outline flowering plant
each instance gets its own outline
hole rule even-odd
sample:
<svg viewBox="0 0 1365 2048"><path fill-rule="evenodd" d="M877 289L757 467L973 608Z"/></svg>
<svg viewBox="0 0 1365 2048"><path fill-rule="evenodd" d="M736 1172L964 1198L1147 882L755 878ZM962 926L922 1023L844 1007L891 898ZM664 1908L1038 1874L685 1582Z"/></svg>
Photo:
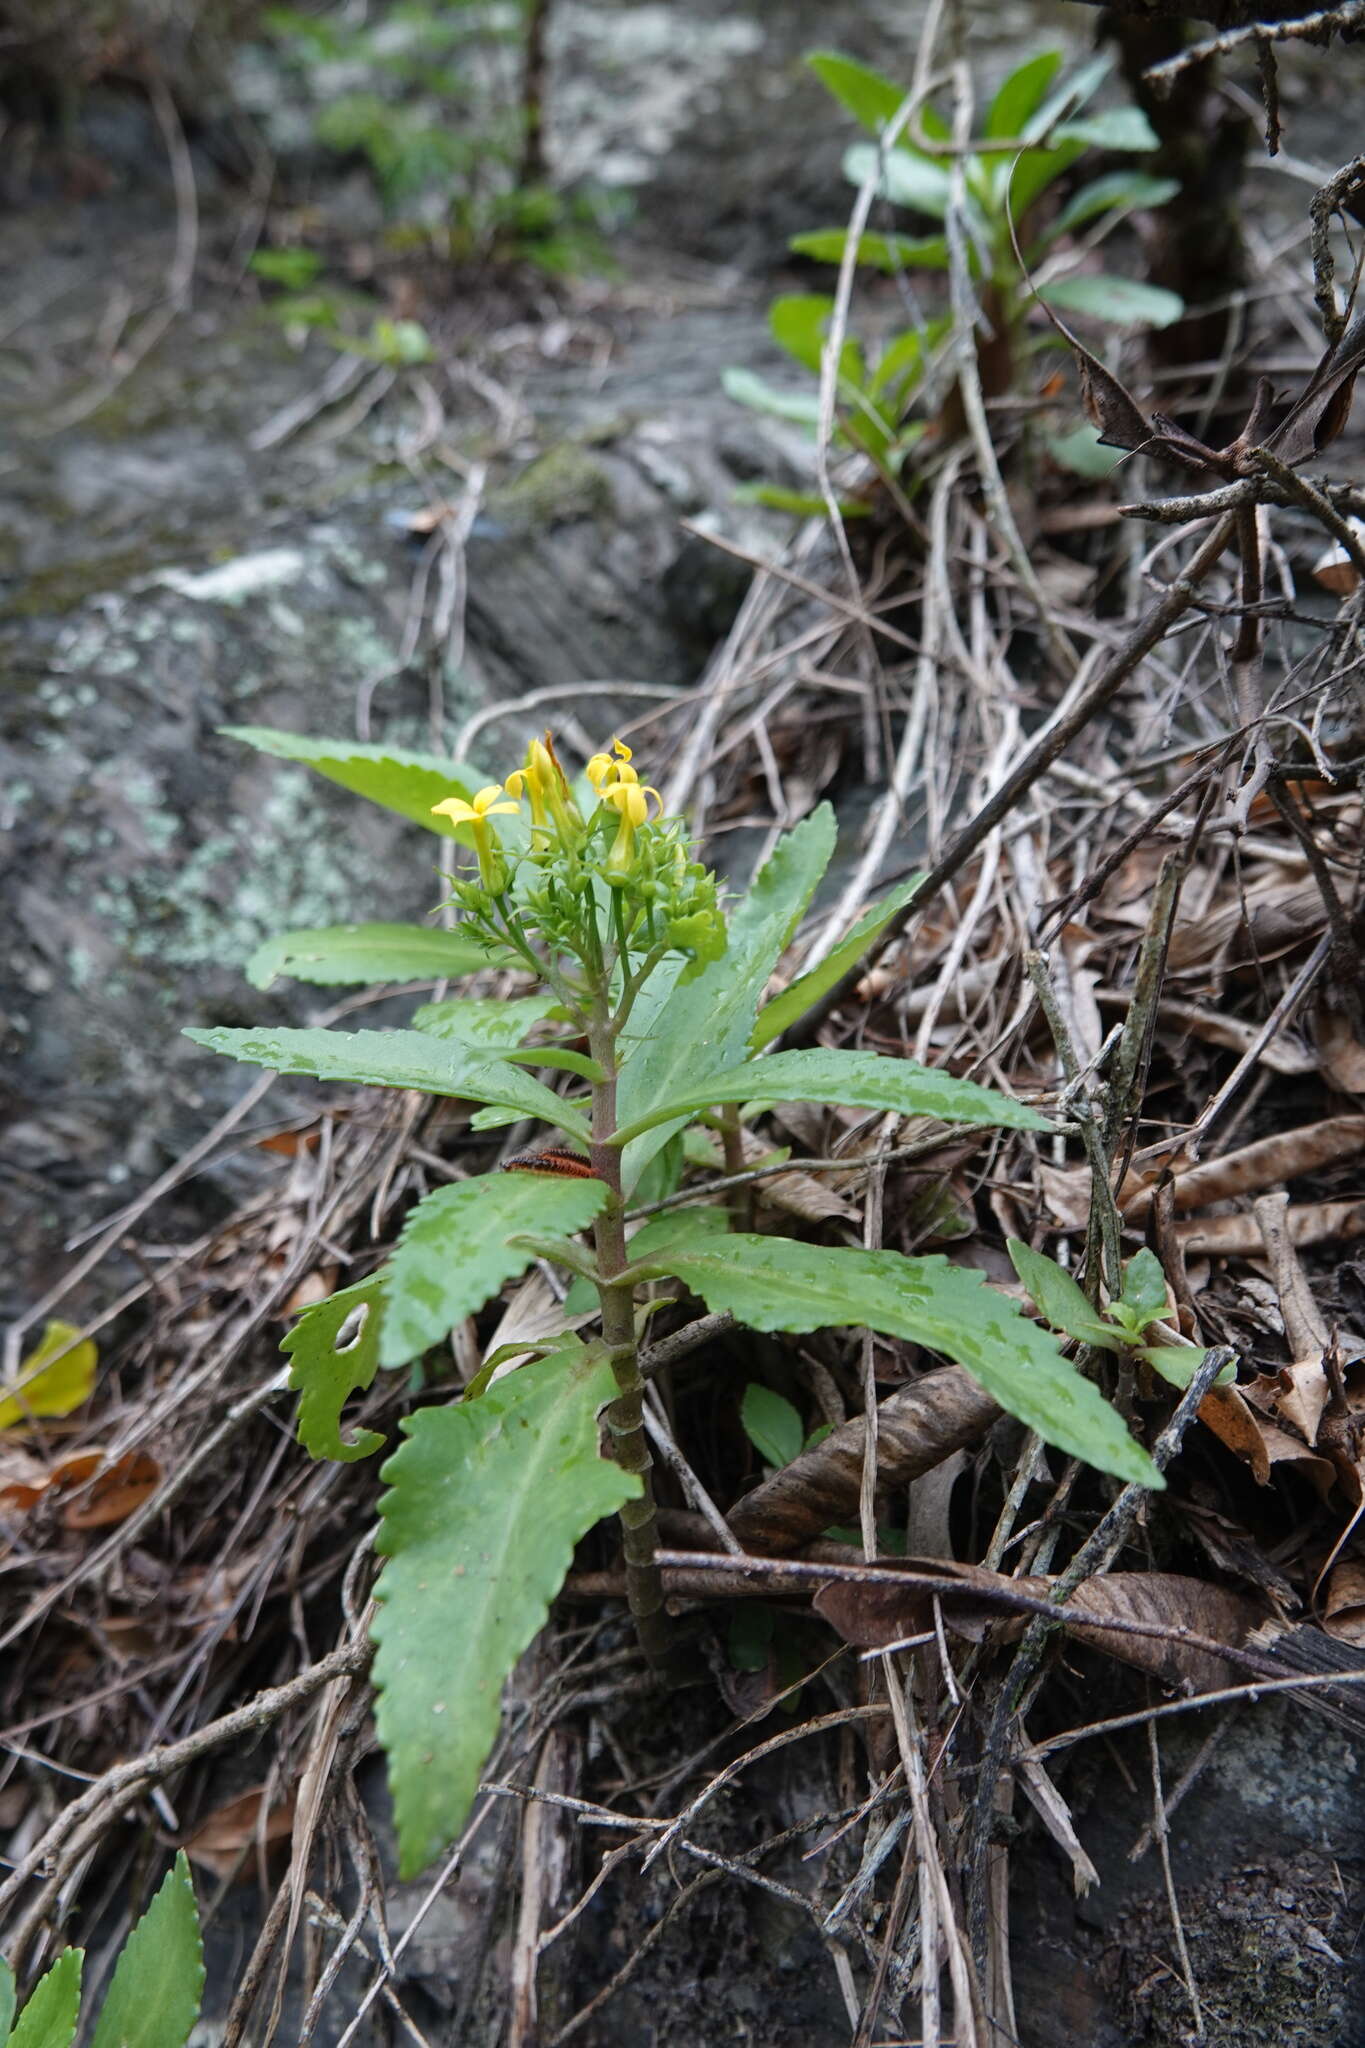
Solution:
<svg viewBox="0 0 1365 2048"><path fill-rule="evenodd" d="M239 735L456 840L474 859L451 878L452 930L368 924L289 934L262 947L247 969L257 983L283 971L324 983L459 975L492 965L529 976L531 992L499 1000L466 996L422 1005L405 1031L203 1029L188 1034L211 1049L294 1074L412 1089L469 1102L478 1131L534 1119L555 1135L547 1147L517 1150L501 1171L452 1181L412 1207L386 1265L304 1313L287 1337L303 1444L316 1456L356 1460L384 1447L374 1430L341 1431L342 1406L384 1370L419 1363L538 1259L573 1276L559 1331L495 1351L457 1399L439 1387L401 1422L404 1440L383 1466L375 1673L405 1876L417 1872L461 1830L498 1727L500 1685L547 1615L581 1537L604 1516L619 1515L628 1603L645 1656L662 1667L674 1646L659 1568L641 1342L662 1280L755 1331L790 1332L852 1325L910 1341L957 1361L1044 1439L1126 1479L1161 1485L1145 1450L1054 1339L979 1275L936 1256L828 1245L742 1228L706 1185L683 1187L690 1156L718 1143L728 1169L745 1167L744 1129L772 1102L815 1101L960 1124L1048 1130L1038 1111L986 1088L904 1059L858 1051L769 1049L878 937L914 885L914 877L872 908L816 968L768 1000L768 986L833 853L834 820L824 806L782 838L748 890L729 904L620 741L593 757L573 788L547 734L500 783L427 756L244 729Z"/></svg>

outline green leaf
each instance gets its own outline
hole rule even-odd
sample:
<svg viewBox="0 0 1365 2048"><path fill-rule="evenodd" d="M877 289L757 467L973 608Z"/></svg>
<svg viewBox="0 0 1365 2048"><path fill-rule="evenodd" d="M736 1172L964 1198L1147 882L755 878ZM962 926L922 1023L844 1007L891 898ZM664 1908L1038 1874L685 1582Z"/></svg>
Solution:
<svg viewBox="0 0 1365 2048"><path fill-rule="evenodd" d="M1055 130L1058 140L1076 140L1087 146L1119 152L1150 153L1159 148L1159 139L1145 114L1136 105L1128 104L1107 109L1079 120L1068 121Z"/></svg>
<svg viewBox="0 0 1365 2048"><path fill-rule="evenodd" d="M1067 470L1089 481L1105 481L1125 458L1123 454L1101 444L1098 429L1083 422L1065 434L1050 434L1045 436L1045 444L1054 461Z"/></svg>
<svg viewBox="0 0 1365 2048"><path fill-rule="evenodd" d="M950 175L947 169L925 157L898 148L881 156L875 144L854 144L846 151L843 161L844 175L850 183L859 188L872 176L877 175L877 191L882 198L917 212L941 219L946 215L950 186Z"/></svg>
<svg viewBox="0 0 1365 2048"><path fill-rule="evenodd" d="M268 728L228 726L218 731L266 754L307 765L327 779L442 836L458 838L464 845L470 843L468 827L454 827L446 817L432 816L431 805L449 796L469 797L489 779L469 766L447 761L436 754L344 740L319 740Z"/></svg>
<svg viewBox="0 0 1365 2048"><path fill-rule="evenodd" d="M421 1005L411 1019L414 1028L438 1039L493 1048L518 1045L532 1028L558 1007L557 999L551 992L540 995L509 999L479 998L454 998Z"/></svg>
<svg viewBox="0 0 1365 2048"><path fill-rule="evenodd" d="M494 1384L476 1402L422 1410L402 1423L408 1440L385 1465L378 1552L387 1560L376 1587L377 1724L388 1759L403 1879L413 1878L458 1834L472 1805L481 1769L497 1732L502 1683L543 1622L583 1533L640 1491L640 1481L599 1456L597 1412L617 1391L609 1365L599 1357L582 1366L554 1354Z"/></svg>
<svg viewBox="0 0 1365 2048"><path fill-rule="evenodd" d="M730 1219L726 1209L710 1204L680 1207L652 1219L635 1232L628 1243L628 1255L632 1266L657 1262L660 1257L676 1249L683 1250L704 1244L714 1237L729 1232Z"/></svg>
<svg viewBox="0 0 1365 2048"><path fill-rule="evenodd" d="M0 2048L4 2048L8 2042L16 2001L16 1989L14 1975L7 1962L0 1957Z"/></svg>
<svg viewBox="0 0 1365 2048"><path fill-rule="evenodd" d="M245 974L254 987L265 988L279 975L321 985L363 984L463 976L486 966L498 956L462 932L411 925L378 923L347 925L296 931L276 936L259 946L247 962Z"/></svg>
<svg viewBox="0 0 1365 2048"><path fill-rule="evenodd" d="M1187 1346L1155 1346L1151 1347L1136 1347L1136 1355L1142 1358L1172 1385L1182 1390L1189 1386L1195 1371L1207 1355L1203 1347ZM1236 1379L1236 1364L1229 1363L1216 1377L1215 1385L1229 1384Z"/></svg>
<svg viewBox="0 0 1365 2048"><path fill-rule="evenodd" d="M654 1123L732 1101L806 1101L857 1106L933 1117L943 1121L1045 1131L1052 1127L1036 1111L993 1090L923 1066L914 1061L880 1054L815 1048L771 1054L686 1082L682 1093L655 1106L646 1118L621 1124L616 1142L624 1142Z"/></svg>
<svg viewBox="0 0 1365 2048"><path fill-rule="evenodd" d="M769 1464L779 1469L790 1464L804 1449L804 1426L799 1412L788 1399L757 1382L746 1385L741 1404L741 1423L750 1441Z"/></svg>
<svg viewBox="0 0 1365 2048"><path fill-rule="evenodd" d="M1179 182L1130 171L1119 171L1096 179L1075 192L1044 237L1047 244L1106 212L1138 208L1151 209L1166 204L1180 191Z"/></svg>
<svg viewBox="0 0 1365 2048"><path fill-rule="evenodd" d="M572 1073L595 1084L606 1081L606 1071L599 1062L588 1055L560 1046L543 1044L506 1051L503 1056L509 1064L545 1067L554 1070Z"/></svg>
<svg viewBox="0 0 1365 2048"><path fill-rule="evenodd" d="M531 1263L531 1255L508 1242L520 1232L574 1232L586 1226L604 1205L608 1190L596 1179L560 1178L545 1172L495 1173L438 1189L409 1212L388 1268L388 1285L380 1344L380 1362L386 1367L402 1365L445 1338L458 1321L472 1314Z"/></svg>
<svg viewBox="0 0 1365 2048"><path fill-rule="evenodd" d="M685 1283L714 1310L725 1310L760 1331L803 1331L832 1326L863 1327L916 1342L958 1361L1004 1407L1052 1444L1114 1475L1158 1489L1164 1483L1143 1448L1130 1436L1119 1414L1058 1350L1055 1340L975 1271L950 1265L940 1254L908 1259L895 1252L822 1247L779 1238L737 1234L715 1239L706 1249L670 1254L660 1267Z"/></svg>
<svg viewBox="0 0 1365 2048"><path fill-rule="evenodd" d="M1115 1351L1121 1348L1121 1335L1103 1319L1071 1275L1052 1259L1011 1237L1006 1246L1016 1274L1049 1325L1080 1341Z"/></svg>
<svg viewBox="0 0 1365 2048"><path fill-rule="evenodd" d="M780 390L758 374L742 367L729 367L722 371L721 382L726 395L736 402L793 423L814 428L819 422L819 393Z"/></svg>
<svg viewBox="0 0 1365 2048"><path fill-rule="evenodd" d="M1050 50L1023 62L1008 75L995 95L985 120L984 135L988 141L1002 141L1025 137L1026 124L1042 103L1062 63L1062 52Z"/></svg>
<svg viewBox="0 0 1365 2048"><path fill-rule="evenodd" d="M774 510L806 518L825 518L829 512L826 502L820 495L759 482L738 485L732 494L734 502L758 504ZM873 509L869 504L855 500L839 499L838 504L841 519L867 518Z"/></svg>
<svg viewBox="0 0 1365 2048"><path fill-rule="evenodd" d="M836 52L818 51L807 55L805 62L831 93L869 133L879 136L895 116L907 96L906 91L882 74Z"/></svg>
<svg viewBox="0 0 1365 2048"><path fill-rule="evenodd" d="M381 1449L385 1438L367 1429L358 1429L350 1438L342 1438L339 1427L342 1408L353 1393L366 1391L373 1382L379 1361L379 1335L387 1276L383 1270L306 1310L282 1341L281 1348L292 1360L289 1387L301 1395L297 1424L299 1440L314 1458L352 1463Z"/></svg>
<svg viewBox="0 0 1365 2048"><path fill-rule="evenodd" d="M591 1131L582 1116L537 1080L473 1047L441 1042L420 1031L348 1032L314 1028L247 1029L220 1027L185 1031L186 1036L209 1049L243 1061L322 1080L417 1089L430 1094L493 1103L550 1123L587 1145Z"/></svg>
<svg viewBox="0 0 1365 2048"><path fill-rule="evenodd" d="M943 236L914 237L870 232L859 235L856 260L859 265L891 274L910 268L948 269L947 239ZM841 264L849 237L846 229L836 228L802 233L790 238L788 245L792 252L821 262Z"/></svg>
<svg viewBox="0 0 1365 2048"><path fill-rule="evenodd" d="M1092 316L1121 327L1144 325L1162 329L1183 317L1185 303L1176 293L1140 281L1101 273L1079 273L1054 279L1040 286L1036 295L1046 303L1063 310Z"/></svg>
<svg viewBox="0 0 1365 2048"><path fill-rule="evenodd" d="M1026 140L1035 141L1049 133L1065 115L1074 113L1089 102L1113 68L1113 57L1107 53L1096 56L1067 77L1029 119L1023 132Z"/></svg>
<svg viewBox="0 0 1365 2048"><path fill-rule="evenodd" d="M1077 139L1063 140L1051 148L1025 150L1017 158L1004 160L997 173L999 202L1002 211L1007 201L1016 224L1022 223L1031 206L1085 151L1085 143Z"/></svg>
<svg viewBox="0 0 1365 2048"><path fill-rule="evenodd" d="M90 2048L183 2048L199 2015L204 1979L202 1947L194 1890L186 1855L182 1850L146 1911L129 1936L119 1957Z"/></svg>
<svg viewBox="0 0 1365 2048"><path fill-rule="evenodd" d="M757 1053L787 1030L833 987L871 946L923 881L923 874L913 874L867 910L846 936L816 968L798 978L761 1010L750 1040L751 1049Z"/></svg>
<svg viewBox="0 0 1365 2048"><path fill-rule="evenodd" d="M623 1064L618 1089L618 1121L623 1124L647 1117L658 1126L626 1150L622 1164L627 1193L669 1133L667 1123L649 1114L710 1068L722 1069L741 1059L754 1025L763 990L806 909L833 852L836 830L832 808L824 804L782 839L731 915L727 951L693 979L683 982L677 965L669 961L644 985L623 1040Z"/></svg>
<svg viewBox="0 0 1365 2048"><path fill-rule="evenodd" d="M1165 1275L1160 1260L1150 1248L1144 1246L1126 1263L1120 1302L1132 1315L1138 1329L1145 1329L1149 1323L1165 1316L1168 1305L1168 1291Z"/></svg>
<svg viewBox="0 0 1365 2048"><path fill-rule="evenodd" d="M317 251L294 247L259 249L251 258L248 266L253 274L294 291L302 291L316 281L323 268L323 258Z"/></svg>
<svg viewBox="0 0 1365 2048"><path fill-rule="evenodd" d="M75 2036L79 2018L80 1991L84 1954L80 1949L66 1949L55 1961L36 1986L9 2038L7 2048L69 2048Z"/></svg>
<svg viewBox="0 0 1365 2048"><path fill-rule="evenodd" d="M825 294L785 294L774 301L769 311L769 325L774 339L799 365L819 375L828 326L834 310L834 300ZM839 377L859 386L865 374L861 348L855 340L846 339L840 353Z"/></svg>

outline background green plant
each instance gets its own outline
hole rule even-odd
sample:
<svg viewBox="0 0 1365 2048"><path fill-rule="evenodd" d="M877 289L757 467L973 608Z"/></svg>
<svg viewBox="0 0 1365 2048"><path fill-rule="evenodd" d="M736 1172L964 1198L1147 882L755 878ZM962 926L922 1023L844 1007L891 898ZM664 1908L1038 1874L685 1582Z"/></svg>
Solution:
<svg viewBox="0 0 1365 2048"><path fill-rule="evenodd" d="M365 163L386 216L384 243L389 252L434 252L451 264L529 262L548 272L576 271L601 259L602 194L557 192L547 180L539 139L541 114L535 67L527 64L528 38L543 31L544 0L398 0L359 21L342 5L317 14L286 7L267 10L265 20L313 109L314 134L323 147ZM325 326L326 293L286 309Z"/></svg>
<svg viewBox="0 0 1365 2048"><path fill-rule="evenodd" d="M1144 1449L1049 1333L976 1273L946 1261L731 1230L729 1213L706 1202L667 1209L627 1244L626 1205L658 1204L681 1187L689 1125L753 1124L773 1100L855 1105L969 1125L1046 1131L1039 1113L998 1093L901 1058L839 1050L767 1051L775 1036L825 989L832 964L765 1004L765 990L831 859L836 830L826 805L783 837L749 889L730 906L721 953L690 913L657 938L652 876L683 873L675 824L640 825L633 868L606 889L602 850L618 819L592 810L569 865L543 850L554 833L493 809L475 828L471 799L483 776L432 756L248 729L237 735L479 851L479 879L455 883L468 921L448 937L501 964L539 965L544 993L506 1000L458 998L420 1007L405 1030L210 1029L188 1033L210 1049L288 1073L412 1089L475 1103L478 1130L531 1116L591 1155L592 1176L497 1175L444 1186L412 1208L386 1265L301 1317L286 1339L303 1443L315 1455L354 1460L381 1448L376 1432L342 1433L342 1409L382 1371L430 1361L450 1332L539 1257L590 1283L602 1305L601 1335L552 1337L506 1377L487 1367L455 1404L420 1407L401 1424L405 1441L383 1468L376 1675L405 1876L420 1870L462 1827L495 1729L502 1680L544 1620L580 1537L613 1508L623 1517L629 1586L656 1584L647 1452L633 1464L621 1445L641 1436L638 1344L652 1282L673 1283L759 1332L801 1332L852 1325L915 1342L959 1362L1044 1439L1128 1481L1162 1484ZM433 936L425 927L345 926L285 935L254 956L252 978L282 971L325 984L401 970ZM832 958L843 965L892 915L903 890L870 910ZM598 1454L598 1413L609 1400L616 1464ZM580 982L569 978L560 930L579 933ZM457 818L432 815L433 792L455 790ZM564 875L583 872L572 904ZM532 928L542 952L522 957ZM584 1055L579 1000L589 1004Z"/></svg>
<svg viewBox="0 0 1365 2048"><path fill-rule="evenodd" d="M1058 87L1061 53L1051 51L1028 59L1010 73L989 105L977 148L965 163L967 254L985 326L977 344L988 397L1017 388L1037 351L1054 345L1051 330L1032 338L1027 326L1033 299L1119 327L1168 325L1185 310L1176 294L1129 278L1082 269L1081 229L1088 245L1104 239L1129 213L1166 204L1179 187L1133 169L1108 171L1077 186L1049 218L1045 201L1088 151L1140 156L1159 147L1144 113L1129 105L1082 116L1111 66L1100 57ZM817 52L807 62L835 98L877 141L852 145L844 155L845 174L856 187L875 175L880 202L917 219L945 223L929 234L866 231L857 242L859 267L898 278L906 288L913 273L947 273L951 165L903 132L889 149L881 140L905 100L905 90L886 76L835 52ZM852 334L842 344L837 383L836 443L863 453L886 479L895 480L930 424L914 412L949 320L917 311L912 323L891 328L873 345ZM797 365L817 375L835 304L828 294L784 294L769 312L773 339ZM809 388L779 389L749 369L731 368L722 379L731 398L812 430L818 422L819 395ZM789 246L797 255L835 265L844 259L850 231L835 227L795 235ZM1113 466L1086 428L1077 435L1052 437L1056 458L1090 473ZM747 494L783 509L820 512L823 502L761 485ZM949 126L931 101L918 111L919 133L928 144L949 140Z"/></svg>
<svg viewBox="0 0 1365 2048"><path fill-rule="evenodd" d="M202 1946L195 1896L187 1859L182 1851L122 1948L90 2039L90 2048L183 2048L199 2015L204 1981ZM60 1954L36 1984L18 2017L15 1978L7 1963L0 1959L0 2048L71 2048L81 2022L81 1984L85 1951L71 1947Z"/></svg>

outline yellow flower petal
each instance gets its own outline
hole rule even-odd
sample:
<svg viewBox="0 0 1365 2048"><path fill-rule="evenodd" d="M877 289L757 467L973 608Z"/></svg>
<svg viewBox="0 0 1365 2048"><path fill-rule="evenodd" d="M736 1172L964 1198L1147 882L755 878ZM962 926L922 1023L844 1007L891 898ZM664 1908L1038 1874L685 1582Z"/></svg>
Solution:
<svg viewBox="0 0 1365 2048"><path fill-rule="evenodd" d="M453 797L441 801L431 807L433 814L446 816L455 824L472 822L478 819L478 814L465 798Z"/></svg>

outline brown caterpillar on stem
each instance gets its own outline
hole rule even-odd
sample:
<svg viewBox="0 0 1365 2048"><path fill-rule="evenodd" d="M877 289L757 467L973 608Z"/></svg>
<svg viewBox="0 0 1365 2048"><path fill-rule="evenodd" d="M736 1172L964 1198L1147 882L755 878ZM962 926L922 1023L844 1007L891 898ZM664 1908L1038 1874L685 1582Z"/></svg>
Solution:
<svg viewBox="0 0 1365 2048"><path fill-rule="evenodd" d="M593 1178L592 1166L587 1159L563 1147L551 1146L541 1149L532 1149L519 1152L501 1163L501 1170L542 1172L565 1177Z"/></svg>

